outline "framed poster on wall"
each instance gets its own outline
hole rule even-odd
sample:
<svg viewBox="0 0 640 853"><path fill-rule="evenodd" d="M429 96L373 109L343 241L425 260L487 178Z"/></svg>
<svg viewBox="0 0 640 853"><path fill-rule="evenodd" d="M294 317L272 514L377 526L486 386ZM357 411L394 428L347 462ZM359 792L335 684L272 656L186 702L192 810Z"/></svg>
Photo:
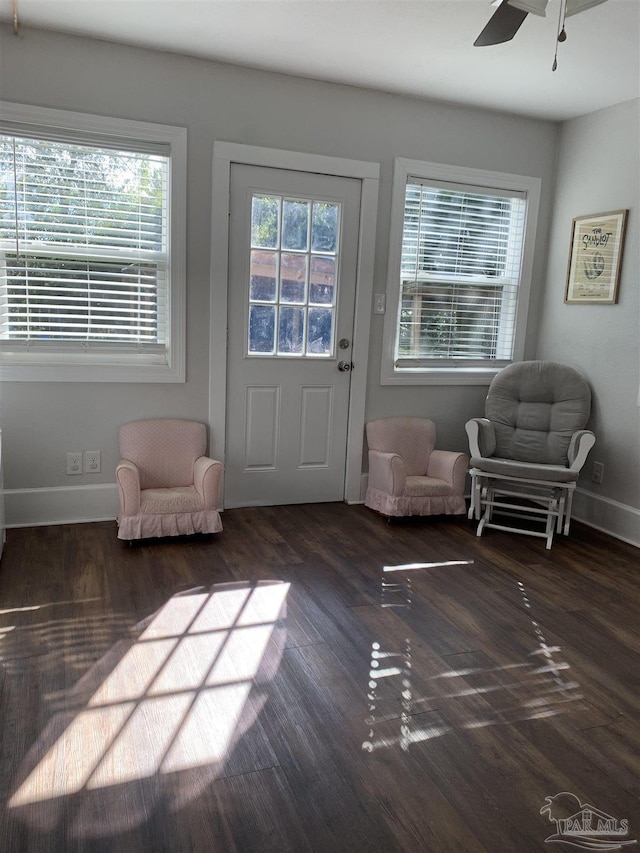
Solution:
<svg viewBox="0 0 640 853"><path fill-rule="evenodd" d="M628 210L620 210L600 214L580 216L573 219L565 297L565 303L611 304L617 303L621 263Z"/></svg>

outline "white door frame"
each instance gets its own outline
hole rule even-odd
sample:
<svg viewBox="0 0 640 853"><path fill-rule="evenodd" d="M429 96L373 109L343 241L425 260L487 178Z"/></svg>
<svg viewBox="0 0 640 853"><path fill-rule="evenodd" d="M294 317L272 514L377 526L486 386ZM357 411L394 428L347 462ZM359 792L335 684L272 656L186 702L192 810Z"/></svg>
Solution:
<svg viewBox="0 0 640 853"><path fill-rule="evenodd" d="M227 329L227 307L229 252L230 175L232 164L242 164L354 178L362 181L352 356L355 367L351 387L349 407L344 499L349 503L361 502L361 477L373 281L373 274L380 167L377 163L295 152L218 141L214 143L212 205L210 328L210 361L209 422L211 427L210 454L224 463L226 444Z"/></svg>

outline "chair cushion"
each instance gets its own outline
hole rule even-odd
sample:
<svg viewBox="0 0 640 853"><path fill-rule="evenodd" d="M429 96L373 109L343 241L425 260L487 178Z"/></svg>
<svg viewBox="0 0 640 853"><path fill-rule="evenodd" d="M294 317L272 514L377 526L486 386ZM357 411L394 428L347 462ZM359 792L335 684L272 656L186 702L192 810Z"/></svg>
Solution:
<svg viewBox="0 0 640 853"><path fill-rule="evenodd" d="M520 462L492 457L472 457L470 463L472 468L489 473L494 473L512 477L560 482L572 482L578 479L579 471L572 470L564 466Z"/></svg>
<svg viewBox="0 0 640 853"><path fill-rule="evenodd" d="M531 361L514 363L500 371L492 381L486 401L485 415L495 425L496 449L493 456L522 462L563 466L567 466L567 452L573 433L584 428L590 415L591 394L588 384L573 368L553 362Z"/></svg>
<svg viewBox="0 0 640 853"><path fill-rule="evenodd" d="M140 514L149 514L186 513L202 511L204 508L203 500L193 486L177 487L168 489L160 488L142 490L140 497Z"/></svg>
<svg viewBox="0 0 640 853"><path fill-rule="evenodd" d="M453 494L453 489L451 484L444 480L436 478L423 476L407 476L406 481L404 495L408 497L446 496Z"/></svg>

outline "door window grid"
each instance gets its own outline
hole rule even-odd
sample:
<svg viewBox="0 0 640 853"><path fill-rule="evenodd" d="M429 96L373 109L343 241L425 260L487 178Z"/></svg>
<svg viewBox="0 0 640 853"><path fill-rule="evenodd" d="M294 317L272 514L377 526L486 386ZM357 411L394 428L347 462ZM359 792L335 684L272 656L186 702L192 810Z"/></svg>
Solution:
<svg viewBox="0 0 640 853"><path fill-rule="evenodd" d="M254 193L252 197L249 278L249 311L247 341L247 354L251 356L304 357L332 357L334 353L335 324L341 204L322 201Z"/></svg>

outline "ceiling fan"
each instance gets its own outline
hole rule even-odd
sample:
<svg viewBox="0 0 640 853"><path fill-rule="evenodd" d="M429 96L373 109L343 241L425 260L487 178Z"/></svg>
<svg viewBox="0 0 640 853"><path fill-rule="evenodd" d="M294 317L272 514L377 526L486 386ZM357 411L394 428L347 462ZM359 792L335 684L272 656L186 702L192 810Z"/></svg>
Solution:
<svg viewBox="0 0 640 853"><path fill-rule="evenodd" d="M475 41L473 46L487 46L502 43L512 39L529 13L545 17L548 0L494 0L493 4L498 6L496 11ZM566 41L566 34L564 30L564 19L607 1L605 0L561 0L560 19L558 30L558 41Z"/></svg>

